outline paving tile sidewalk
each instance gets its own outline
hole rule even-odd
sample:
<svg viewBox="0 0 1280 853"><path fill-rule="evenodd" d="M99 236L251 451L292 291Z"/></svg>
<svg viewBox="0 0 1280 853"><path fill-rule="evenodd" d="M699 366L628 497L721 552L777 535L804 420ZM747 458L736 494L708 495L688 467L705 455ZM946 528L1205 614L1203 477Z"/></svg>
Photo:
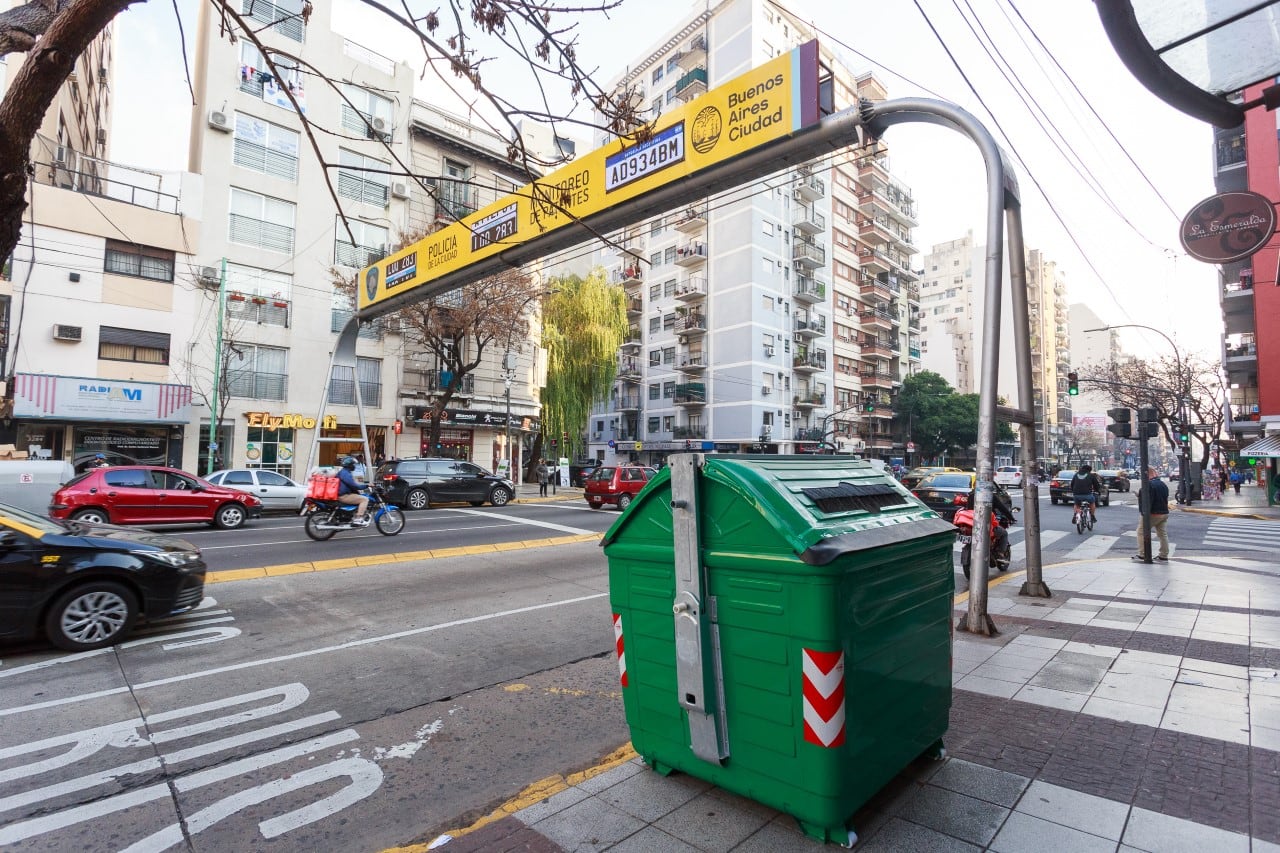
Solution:
<svg viewBox="0 0 1280 853"><path fill-rule="evenodd" d="M1228 851L1280 853L1280 577L1249 560L1180 560L1156 566L1111 559L1047 567L1052 599L1021 599L1016 581L991 587L989 605L1002 634L992 638L956 633L953 670L954 696L945 761L917 760L853 817L860 851ZM801 834L792 818L688 776L659 777L635 758L442 846L449 853L472 851L733 851L737 853L811 851L822 847Z"/></svg>
<svg viewBox="0 0 1280 853"><path fill-rule="evenodd" d="M1187 506L1178 506L1174 508L1179 511L1233 517L1257 518L1271 520L1280 520L1280 506L1268 506L1265 488L1254 483L1242 485L1240 495L1236 494L1230 486L1220 498L1215 500L1198 500ZM1175 488L1177 484L1171 484L1171 489Z"/></svg>

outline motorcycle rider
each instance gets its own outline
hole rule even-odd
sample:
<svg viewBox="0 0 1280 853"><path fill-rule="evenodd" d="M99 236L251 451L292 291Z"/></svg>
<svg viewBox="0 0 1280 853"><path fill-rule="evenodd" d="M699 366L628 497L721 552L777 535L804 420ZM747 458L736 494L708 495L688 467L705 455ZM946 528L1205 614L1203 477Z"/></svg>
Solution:
<svg viewBox="0 0 1280 853"><path fill-rule="evenodd" d="M1102 492L1104 487L1102 480L1097 474L1092 472L1091 465L1082 463L1071 481L1071 491L1075 507L1078 512L1082 504L1088 504L1092 523L1097 523L1096 508L1098 497Z"/></svg>
<svg viewBox="0 0 1280 853"><path fill-rule="evenodd" d="M994 515L1001 523L996 526L993 534L994 538L992 554L999 557L1007 553L1009 548L1007 528L1015 522L1016 518L1010 493L1002 486L993 482L993 490L991 506L991 510ZM975 489L971 491L968 497L968 505L970 509L975 509L976 484Z"/></svg>
<svg viewBox="0 0 1280 853"><path fill-rule="evenodd" d="M365 526L369 524L369 519L367 513L369 498L364 492L368 487L358 482L354 474L358 462L355 458L348 456L341 460L341 467L338 473L339 486L338 503L357 506L352 522L353 525Z"/></svg>

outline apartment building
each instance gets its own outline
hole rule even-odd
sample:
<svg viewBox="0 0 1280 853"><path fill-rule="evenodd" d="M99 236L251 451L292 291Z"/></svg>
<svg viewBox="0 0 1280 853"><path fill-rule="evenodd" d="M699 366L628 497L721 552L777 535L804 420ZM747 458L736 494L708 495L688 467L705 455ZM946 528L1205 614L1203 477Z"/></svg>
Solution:
<svg viewBox="0 0 1280 853"><path fill-rule="evenodd" d="M357 366L326 375L336 336L353 315L353 298L334 283L334 273L350 277L402 240L437 222L452 222L528 180L505 159L506 141L473 123L413 99L414 70L331 31L332 3L316 0L304 18L301 0L254 3L243 13L256 24L264 44L302 58L306 66L278 57L274 75L256 47L247 40L227 41L213 9L202 7L196 54L198 105L193 109L190 163L205 178L204 228L196 282L206 293L205 313L216 318L219 292L225 300L220 345L215 322L203 322L193 357L195 412L201 423L199 470L207 469L213 365L223 367L216 463L266 467L297 476L319 437L317 465L360 450L360 418L355 405L358 390L372 453L395 457L439 453L494 466L504 453L509 376L513 442L536 431L540 380L535 328L513 330L511 353L486 351L485 360L445 411L447 423L438 446L428 447L424 415L451 377L387 321L362 325L357 342ZM299 109L316 125L335 132L304 134Z"/></svg>
<svg viewBox="0 0 1280 853"><path fill-rule="evenodd" d="M913 363L909 308L915 292L910 229L915 223L911 195L889 173L885 148L879 147L811 163L612 234L614 246L595 258L626 293L631 332L619 354L617 384L586 425L590 454L601 459L658 462L671 452L693 449L718 452L791 453L830 449L891 455L895 448L890 430L892 393ZM813 38L808 27L768 0L727 0L696 6L669 34L642 54L610 85L638 92L653 118ZM824 49L821 63L832 70L835 108L856 104L857 95L884 96L874 77L855 75Z"/></svg>
<svg viewBox="0 0 1280 853"><path fill-rule="evenodd" d="M979 386L976 378L982 356L973 343L981 337L975 334L975 299L981 299L983 265L971 230L962 237L936 244L924 255L920 297L922 368L941 375L960 393L977 393ZM974 278L975 268L978 272L977 285Z"/></svg>
<svg viewBox="0 0 1280 853"><path fill-rule="evenodd" d="M1039 249L1028 249L1026 253L1026 269L1030 323L1030 338L1036 431L1040 457L1045 460L1062 461L1064 434L1073 422L1072 398L1069 394L1067 375L1072 369L1070 314L1065 273Z"/></svg>

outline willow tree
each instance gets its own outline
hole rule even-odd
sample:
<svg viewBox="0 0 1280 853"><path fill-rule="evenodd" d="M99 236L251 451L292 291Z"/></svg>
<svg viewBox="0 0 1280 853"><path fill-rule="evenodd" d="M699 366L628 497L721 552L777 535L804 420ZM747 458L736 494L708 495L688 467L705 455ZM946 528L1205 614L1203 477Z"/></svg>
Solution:
<svg viewBox="0 0 1280 853"><path fill-rule="evenodd" d="M543 306L543 345L548 354L546 386L542 394L544 435L556 436L567 433L570 439L564 453L572 459L580 448L582 432L595 402L606 399L617 372L617 354L628 332L623 289L607 283L604 270L597 268L585 279L575 275L550 280Z"/></svg>

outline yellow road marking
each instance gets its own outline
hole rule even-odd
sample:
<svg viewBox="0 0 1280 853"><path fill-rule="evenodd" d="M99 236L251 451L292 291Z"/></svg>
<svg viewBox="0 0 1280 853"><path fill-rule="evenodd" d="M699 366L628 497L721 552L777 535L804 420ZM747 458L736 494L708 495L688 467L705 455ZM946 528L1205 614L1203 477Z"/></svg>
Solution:
<svg viewBox="0 0 1280 853"><path fill-rule="evenodd" d="M479 546L473 546L406 552L310 562L301 562L262 567L218 571L209 573L206 577L206 584L315 572L355 568L360 566L387 565L458 556L468 556L593 541L599 541L603 534L580 534L537 540L527 540Z"/></svg>

